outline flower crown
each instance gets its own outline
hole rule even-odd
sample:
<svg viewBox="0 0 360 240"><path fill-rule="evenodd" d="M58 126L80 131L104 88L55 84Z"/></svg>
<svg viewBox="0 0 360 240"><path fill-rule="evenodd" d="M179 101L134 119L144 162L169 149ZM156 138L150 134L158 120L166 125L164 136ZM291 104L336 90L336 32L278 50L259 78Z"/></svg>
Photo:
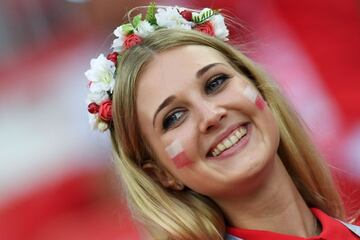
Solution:
<svg viewBox="0 0 360 240"><path fill-rule="evenodd" d="M150 34L158 29L166 28L169 29L177 29L196 30L218 38L227 42L229 32L224 22L224 18L218 11L207 8L200 11L193 11L188 9L176 7L158 7L152 2L147 9L146 17L143 21L141 14L135 16L130 23L123 24L114 30L114 34L117 38L113 41L112 48L112 52L106 56L102 54L90 61L91 68L84 73L89 81L88 85L90 92L87 98L89 117L89 121L92 129L97 129L103 132L110 128L112 121L112 96L115 83L115 78L116 66L121 57L122 52L136 45L141 44L142 40Z"/></svg>

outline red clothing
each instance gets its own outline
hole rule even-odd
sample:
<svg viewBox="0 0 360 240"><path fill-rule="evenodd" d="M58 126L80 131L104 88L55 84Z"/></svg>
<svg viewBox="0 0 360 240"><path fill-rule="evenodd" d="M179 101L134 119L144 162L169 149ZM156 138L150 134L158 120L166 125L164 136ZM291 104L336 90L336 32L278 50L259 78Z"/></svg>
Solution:
<svg viewBox="0 0 360 240"><path fill-rule="evenodd" d="M306 238L295 236L277 233L268 231L258 230L241 229L233 227L228 227L227 232L232 235L240 238L246 240L359 240L360 238L350 231L347 227L337 220L329 216L320 210L315 208L310 208L315 217L318 219L322 226L322 232L317 236Z"/></svg>

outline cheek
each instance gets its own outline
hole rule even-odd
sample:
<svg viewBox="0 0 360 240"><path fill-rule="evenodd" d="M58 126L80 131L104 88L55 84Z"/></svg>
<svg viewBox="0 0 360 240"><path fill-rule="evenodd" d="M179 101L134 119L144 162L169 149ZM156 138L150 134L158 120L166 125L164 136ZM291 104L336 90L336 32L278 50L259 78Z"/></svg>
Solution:
<svg viewBox="0 0 360 240"><path fill-rule="evenodd" d="M198 149L198 134L197 136L198 131L197 127L196 120L193 116L189 116L187 120L179 127L172 130L168 133L160 138L163 144L167 157L165 160L167 165L171 168L181 169L188 168L192 168L197 161L199 157Z"/></svg>
<svg viewBox="0 0 360 240"><path fill-rule="evenodd" d="M176 168L179 169L187 166L192 164L193 162L193 160L189 158L180 140L175 140L169 145L165 148L165 149Z"/></svg>
<svg viewBox="0 0 360 240"><path fill-rule="evenodd" d="M270 133L272 137L272 141L274 144L275 149L276 147L276 152L277 150L279 145L280 139L280 131L279 126L275 118L271 112L272 111L269 111L269 115L270 115L267 122L268 125L267 126L270 131Z"/></svg>
<svg viewBox="0 0 360 240"><path fill-rule="evenodd" d="M255 102L256 107L260 110L264 110L264 109L266 105L265 101L264 100L259 93L258 95Z"/></svg>
<svg viewBox="0 0 360 240"><path fill-rule="evenodd" d="M251 86L249 84L247 84L243 91L243 95L254 104L258 109L262 111L265 108L266 104L264 100L260 94Z"/></svg>

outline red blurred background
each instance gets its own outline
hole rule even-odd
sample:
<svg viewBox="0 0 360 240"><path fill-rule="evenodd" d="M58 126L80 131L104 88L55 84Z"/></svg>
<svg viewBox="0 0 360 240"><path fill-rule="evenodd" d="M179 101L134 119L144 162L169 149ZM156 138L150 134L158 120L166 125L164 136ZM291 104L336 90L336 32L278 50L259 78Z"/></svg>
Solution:
<svg viewBox="0 0 360 240"><path fill-rule="evenodd" d="M87 82L83 74L88 68L90 59L107 50L113 37L109 34L121 22L126 11L137 5L147 5L149 1L93 0L2 0L0 4L0 205L0 239L12 240L109 239L143 239L141 230L131 221L111 159L110 143L107 135L92 132L88 127L85 103ZM240 20L245 27L239 30L232 29L231 34L245 41L247 53L263 65L279 84L308 125L315 141L331 166L340 188L350 217L360 206L360 93L360 60L360 2L355 0L288 1L284 0L244 0L240 1L220 0L215 1L184 0L180 1L157 1L196 8L206 7L221 8L228 14Z"/></svg>

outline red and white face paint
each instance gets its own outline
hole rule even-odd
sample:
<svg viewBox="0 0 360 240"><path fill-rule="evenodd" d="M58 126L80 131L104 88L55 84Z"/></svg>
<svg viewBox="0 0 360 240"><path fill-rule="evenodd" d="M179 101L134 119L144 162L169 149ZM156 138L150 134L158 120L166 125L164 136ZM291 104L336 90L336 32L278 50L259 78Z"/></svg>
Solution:
<svg viewBox="0 0 360 240"><path fill-rule="evenodd" d="M247 85L244 90L243 93L249 100L255 104L258 109L263 110L265 108L266 104L262 97L252 86L248 85Z"/></svg>
<svg viewBox="0 0 360 240"><path fill-rule="evenodd" d="M165 148L166 152L167 152L177 168L182 168L192 163L192 162L188 157L186 154L184 149L180 141L179 140L175 140L169 145Z"/></svg>

